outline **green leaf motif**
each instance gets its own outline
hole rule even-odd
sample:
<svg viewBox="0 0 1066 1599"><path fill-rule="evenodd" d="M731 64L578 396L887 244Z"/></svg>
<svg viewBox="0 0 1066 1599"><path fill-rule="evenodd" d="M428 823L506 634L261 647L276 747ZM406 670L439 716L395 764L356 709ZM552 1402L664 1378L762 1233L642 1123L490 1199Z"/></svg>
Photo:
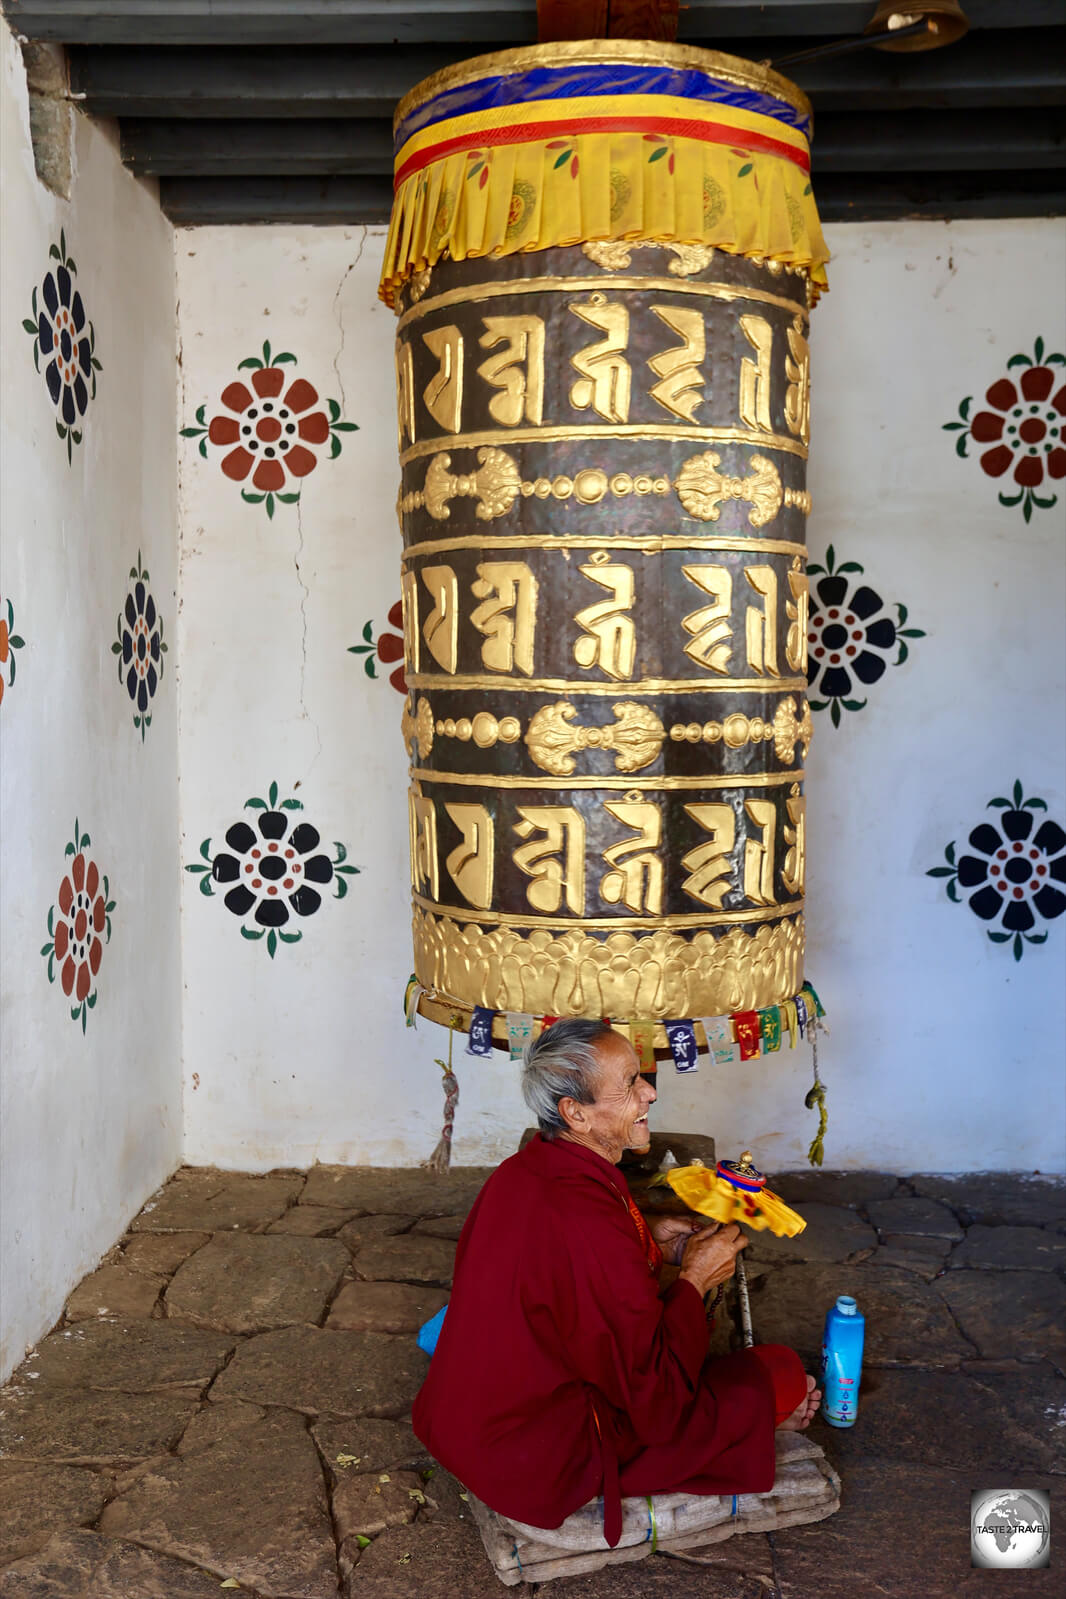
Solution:
<svg viewBox="0 0 1066 1599"><path fill-rule="evenodd" d="M954 877L957 875L954 869L950 867L938 867L927 870L926 875L936 878L943 878Z"/></svg>
<svg viewBox="0 0 1066 1599"><path fill-rule="evenodd" d="M270 807L272 809L276 808L278 793L278 785L276 781L272 781L268 791Z"/></svg>
<svg viewBox="0 0 1066 1599"><path fill-rule="evenodd" d="M653 163L664 157L668 154L668 148L665 144L659 146L650 153L649 158L649 164Z"/></svg>
<svg viewBox="0 0 1066 1599"><path fill-rule="evenodd" d="M251 941L257 941L264 936L264 929L250 929L243 926L240 928L241 936L245 939Z"/></svg>
<svg viewBox="0 0 1066 1599"><path fill-rule="evenodd" d="M553 165L553 170L557 170L563 166L570 158L570 149L564 151L558 156Z"/></svg>
<svg viewBox="0 0 1066 1599"><path fill-rule="evenodd" d="M275 956L278 942L275 930L273 928L269 930L267 938L267 948L269 956L273 960Z"/></svg>
<svg viewBox="0 0 1066 1599"><path fill-rule="evenodd" d="M738 178L746 176L752 172L753 168L753 163L748 162L740 167L737 174Z"/></svg>
<svg viewBox="0 0 1066 1599"><path fill-rule="evenodd" d="M302 801L292 798L284 800L281 804L281 809L291 811L304 809Z"/></svg>
<svg viewBox="0 0 1066 1599"><path fill-rule="evenodd" d="M988 937L993 943L1001 944L1009 942L1011 935L1007 933L988 931Z"/></svg>

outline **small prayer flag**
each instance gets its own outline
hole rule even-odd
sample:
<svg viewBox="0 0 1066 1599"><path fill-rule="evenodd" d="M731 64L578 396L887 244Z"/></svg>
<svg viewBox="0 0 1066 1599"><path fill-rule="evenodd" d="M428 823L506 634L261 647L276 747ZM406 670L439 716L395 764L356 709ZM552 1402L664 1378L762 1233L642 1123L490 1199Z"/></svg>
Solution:
<svg viewBox="0 0 1066 1599"><path fill-rule="evenodd" d="M709 1047L715 1044L725 1044L734 1042L734 1036L730 1018L726 1016L704 1017L701 1020Z"/></svg>
<svg viewBox="0 0 1066 1599"><path fill-rule="evenodd" d="M804 994L801 992L794 1000L797 1013L799 1032L801 1038L805 1037L806 1029L810 1019L810 1015Z"/></svg>
<svg viewBox="0 0 1066 1599"><path fill-rule="evenodd" d="M777 1005L764 1008L759 1012L761 1033L766 1053L779 1051L781 1044L781 1016L780 1009Z"/></svg>
<svg viewBox="0 0 1066 1599"><path fill-rule="evenodd" d="M533 1015L525 1013L506 1013L506 1026L511 1062L517 1062L523 1059L525 1049L533 1037L534 1019Z"/></svg>
<svg viewBox="0 0 1066 1599"><path fill-rule="evenodd" d="M698 1070L698 1054L693 1023L688 1020L684 1021L666 1021L665 1026L671 1051L678 1073L685 1073Z"/></svg>
<svg viewBox="0 0 1066 1599"><path fill-rule="evenodd" d="M715 1067L725 1067L738 1064L742 1057L740 1047L734 1042L727 1044L715 1044L711 1046L712 1059Z"/></svg>
<svg viewBox="0 0 1066 1599"><path fill-rule="evenodd" d="M742 1060L753 1058L760 1054L761 1036L761 1029L758 1011L752 1010L734 1013L731 1018L736 1041L739 1045Z"/></svg>
<svg viewBox="0 0 1066 1599"><path fill-rule="evenodd" d="M630 1021L629 1027L631 1043L638 1058L639 1068L642 1073L656 1073L656 1061L654 1044L655 1022L651 1020Z"/></svg>
<svg viewBox="0 0 1066 1599"><path fill-rule="evenodd" d="M405 1025L410 1028L417 1028L417 1011L418 1001L422 994L428 992L413 973L406 984L404 999Z"/></svg>
<svg viewBox="0 0 1066 1599"><path fill-rule="evenodd" d="M788 1029L790 1040L790 1046L794 1048L797 1042L798 1020L795 1000L790 999L783 1002L781 1008L782 1026Z"/></svg>
<svg viewBox="0 0 1066 1599"><path fill-rule="evenodd" d="M469 1055L485 1057L490 1056L492 1051L492 1031L494 1012L490 1009L475 1006L470 1017L467 1052Z"/></svg>
<svg viewBox="0 0 1066 1599"><path fill-rule="evenodd" d="M819 1018L825 1016L825 1011L816 991L808 980L804 985L804 992L808 998L808 1009L812 1000L814 1013Z"/></svg>

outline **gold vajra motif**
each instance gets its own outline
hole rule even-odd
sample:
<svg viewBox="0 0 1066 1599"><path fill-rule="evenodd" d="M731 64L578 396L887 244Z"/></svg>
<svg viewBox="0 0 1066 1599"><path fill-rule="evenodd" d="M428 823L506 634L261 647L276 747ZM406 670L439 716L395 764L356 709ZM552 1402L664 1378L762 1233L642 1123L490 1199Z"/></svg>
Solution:
<svg viewBox="0 0 1066 1599"><path fill-rule="evenodd" d="M774 716L773 731L775 752L779 760L788 764L794 764L796 743L802 744L804 760L812 740L813 728L810 706L806 700L802 700L802 718L798 713L795 699L791 695L781 702Z"/></svg>
<svg viewBox="0 0 1066 1599"><path fill-rule="evenodd" d="M544 928L524 934L510 927L486 928L415 909L413 923L416 975L424 986L466 1004L539 1015L610 1016L615 1019L718 1015L780 1003L798 990L803 977L804 925L802 914L762 925L753 935L736 926L717 939L707 930L688 938L662 930L644 935L618 931L601 940L580 929L556 935Z"/></svg>
<svg viewBox="0 0 1066 1599"><path fill-rule="evenodd" d="M706 743L713 744L721 741L727 748L738 749L748 743L773 742L775 755L783 764L794 765L796 744L803 744L804 760L812 738L813 726L809 704L804 699L802 717L800 717L794 696L788 696L779 704L771 722L759 717L749 718L738 711L719 721L676 723L669 728L669 737L675 742Z"/></svg>
<svg viewBox="0 0 1066 1599"><path fill-rule="evenodd" d="M629 701L616 701L612 707L616 725L592 726L574 724L576 709L570 702L563 700L542 708L531 719L524 739L536 765L556 776L569 776L575 769L574 752L592 748L615 752L615 768L620 772L634 772L652 762L660 752L665 735L663 723L649 707Z"/></svg>
<svg viewBox="0 0 1066 1599"><path fill-rule="evenodd" d="M510 512L519 496L565 500L573 497L580 505L596 505L608 495L620 497L668 494L673 485L684 509L699 521L717 521L722 503L734 500L749 504L749 525L759 529L774 519L783 505L809 515L812 500L806 491L783 487L777 467L767 458L757 454L750 458L753 473L744 478L726 476L719 471L721 456L712 450L686 460L673 484L666 476L623 473L609 474L599 468L585 468L576 474L523 480L516 461L506 452L493 446L478 449L479 468L472 474L457 474L450 471L451 456L441 452L429 462L423 490L404 493L397 502L401 516L423 508L436 520L448 520L450 499L465 497L477 499L476 517L486 522Z"/></svg>
<svg viewBox="0 0 1066 1599"><path fill-rule="evenodd" d="M498 742L508 744L516 742L521 734L521 723L515 716L505 716L499 719L489 712L480 711L472 718L448 718L435 721L435 730L438 735L467 742L472 740L479 748L491 748Z"/></svg>
<svg viewBox="0 0 1066 1599"><path fill-rule="evenodd" d="M413 760L415 745L420 759L426 759L432 750L434 738L434 722L430 705L425 697L419 697L416 710L412 711L412 696L408 695L404 705L401 720L401 734Z"/></svg>
<svg viewBox="0 0 1066 1599"><path fill-rule="evenodd" d="M709 451L685 461L674 484L683 508L700 521L717 521L722 503L735 499L749 505L748 521L753 528L761 528L774 519L783 504L809 514L811 502L808 492L783 487L776 467L769 459L757 454L750 457L751 474L745 478L725 476L719 472L721 457L716 451Z"/></svg>

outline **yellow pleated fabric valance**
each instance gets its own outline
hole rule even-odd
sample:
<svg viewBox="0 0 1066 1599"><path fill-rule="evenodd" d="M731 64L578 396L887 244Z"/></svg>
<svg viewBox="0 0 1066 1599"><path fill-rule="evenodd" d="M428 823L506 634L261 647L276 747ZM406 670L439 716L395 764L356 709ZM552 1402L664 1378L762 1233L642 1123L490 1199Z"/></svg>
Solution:
<svg viewBox="0 0 1066 1599"><path fill-rule="evenodd" d="M745 61L682 47L607 41L507 52L461 64L420 85L400 106L396 118L396 194L379 293L389 305L405 280L447 256L457 260L597 241L618 241L707 245L754 258L769 258L808 269L816 293L824 285L827 254L809 177L809 108L802 94L782 77Z"/></svg>

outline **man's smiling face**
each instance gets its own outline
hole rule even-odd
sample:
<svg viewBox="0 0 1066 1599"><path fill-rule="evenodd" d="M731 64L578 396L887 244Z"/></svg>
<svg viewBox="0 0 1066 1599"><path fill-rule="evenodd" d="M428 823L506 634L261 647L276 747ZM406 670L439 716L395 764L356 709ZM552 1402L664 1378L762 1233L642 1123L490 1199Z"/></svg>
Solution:
<svg viewBox="0 0 1066 1599"><path fill-rule="evenodd" d="M649 1108L658 1096L647 1080L640 1074L636 1055L631 1045L617 1033L612 1032L596 1043L595 1050L599 1069L595 1102L580 1108L587 1121L586 1134L591 1145L608 1160L617 1164L626 1148L646 1151L651 1143L647 1117Z"/></svg>

